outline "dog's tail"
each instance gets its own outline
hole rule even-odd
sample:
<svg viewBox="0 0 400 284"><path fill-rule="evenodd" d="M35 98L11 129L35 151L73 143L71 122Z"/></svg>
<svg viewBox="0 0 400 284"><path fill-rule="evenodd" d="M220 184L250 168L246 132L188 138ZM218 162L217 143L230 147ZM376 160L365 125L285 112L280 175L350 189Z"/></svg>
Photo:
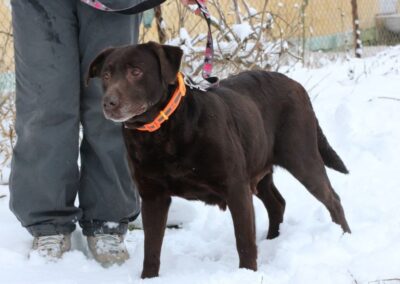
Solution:
<svg viewBox="0 0 400 284"><path fill-rule="evenodd" d="M319 151L326 166L344 174L348 174L349 172L344 163L339 156L328 143L327 139L322 131L321 126L320 128L319 124L317 120L317 125L318 145Z"/></svg>

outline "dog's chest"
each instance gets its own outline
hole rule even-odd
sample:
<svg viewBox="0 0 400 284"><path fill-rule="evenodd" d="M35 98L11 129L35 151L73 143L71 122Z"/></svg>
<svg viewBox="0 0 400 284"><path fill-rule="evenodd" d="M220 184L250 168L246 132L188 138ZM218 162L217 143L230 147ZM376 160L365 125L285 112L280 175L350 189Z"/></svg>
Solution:
<svg viewBox="0 0 400 284"><path fill-rule="evenodd" d="M189 162L185 159L174 158L170 158L170 160L158 161L158 165L153 167L153 171L147 173L147 177L151 177L166 185L164 189L170 196L177 196L191 200L200 200L210 204L220 205L221 207L225 207L224 203L225 189L224 179L217 171L213 171L209 168L207 169L193 162Z"/></svg>
<svg viewBox="0 0 400 284"><path fill-rule="evenodd" d="M142 176L163 185L163 190L167 191L169 195L178 196L188 199L195 200L201 200L209 204L216 204L224 208L223 198L225 194L226 172L226 168L222 166L223 157L217 154L209 148L197 147L196 143L188 145L171 141L164 141L164 143L150 145L142 143L140 145L136 145L135 150L131 158L134 166L137 171Z"/></svg>

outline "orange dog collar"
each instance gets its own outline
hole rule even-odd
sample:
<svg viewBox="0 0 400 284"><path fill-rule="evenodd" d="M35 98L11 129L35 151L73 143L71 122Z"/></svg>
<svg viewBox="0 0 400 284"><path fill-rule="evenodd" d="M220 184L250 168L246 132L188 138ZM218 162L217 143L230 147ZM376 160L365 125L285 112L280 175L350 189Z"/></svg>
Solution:
<svg viewBox="0 0 400 284"><path fill-rule="evenodd" d="M166 107L162 110L160 112L158 116L150 123L145 124L141 127L137 128L137 130L144 131L153 132L159 129L164 122L167 121L180 104L181 100L186 94L186 89L183 78L183 75L179 72L177 76L178 85L173 94L169 102Z"/></svg>

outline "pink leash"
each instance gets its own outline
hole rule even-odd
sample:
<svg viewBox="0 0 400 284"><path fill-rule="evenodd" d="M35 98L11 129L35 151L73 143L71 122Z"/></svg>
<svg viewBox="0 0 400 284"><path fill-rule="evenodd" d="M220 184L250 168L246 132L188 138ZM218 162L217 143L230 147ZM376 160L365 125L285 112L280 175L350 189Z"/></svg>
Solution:
<svg viewBox="0 0 400 284"><path fill-rule="evenodd" d="M211 29L211 17L205 3L205 0L195 0L199 7L198 9L201 12L207 23L208 29L206 48L205 50L204 57L205 57L203 66L202 75L203 79L205 79L210 85L210 87L214 87L218 86L219 82L219 81L218 77L212 76L211 77L213 67L214 55L213 39Z"/></svg>
<svg viewBox="0 0 400 284"><path fill-rule="evenodd" d="M208 28L207 40L206 47L204 55L204 62L202 71L202 75L203 79L209 83L209 87L217 87L219 83L219 77L211 76L213 67L214 56L213 41L211 30L211 17L204 0L195 0L199 8L195 11L197 12L200 11L207 22ZM133 6L127 8L121 9L114 9L110 8L102 3L98 0L81 0L81 2L86 4L98 10L115 13L121 14L128 15L136 14L155 7L164 2L166 0L148 0Z"/></svg>

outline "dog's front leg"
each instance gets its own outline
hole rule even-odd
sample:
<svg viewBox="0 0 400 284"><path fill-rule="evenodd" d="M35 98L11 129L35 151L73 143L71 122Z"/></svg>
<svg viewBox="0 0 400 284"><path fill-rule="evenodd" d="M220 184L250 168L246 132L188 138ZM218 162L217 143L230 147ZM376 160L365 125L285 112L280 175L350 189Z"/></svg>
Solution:
<svg viewBox="0 0 400 284"><path fill-rule="evenodd" d="M161 248L165 230L167 220L168 210L172 199L168 196L162 195L157 196L147 197L142 197L142 214L144 233L145 237L143 269L141 277L146 278L157 277L159 273Z"/></svg>
<svg viewBox="0 0 400 284"><path fill-rule="evenodd" d="M236 185L231 188L229 194L227 201L233 220L236 240L236 243L240 261L239 268L245 268L257 271L257 248L255 238L255 221L252 197L252 193L249 186L243 185Z"/></svg>

